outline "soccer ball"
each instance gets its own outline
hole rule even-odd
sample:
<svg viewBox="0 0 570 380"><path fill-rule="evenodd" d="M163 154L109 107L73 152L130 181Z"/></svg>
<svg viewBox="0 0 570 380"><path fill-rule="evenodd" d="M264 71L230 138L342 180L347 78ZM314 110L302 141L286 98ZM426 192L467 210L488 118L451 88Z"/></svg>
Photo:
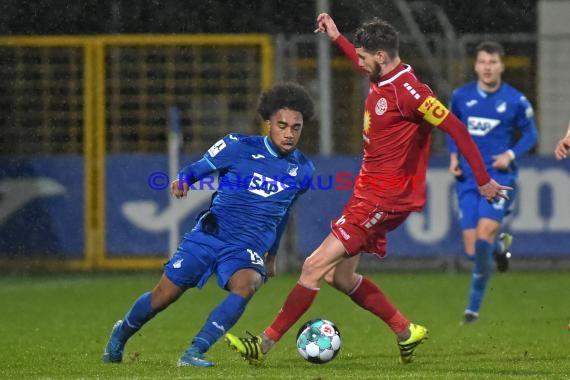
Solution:
<svg viewBox="0 0 570 380"><path fill-rule="evenodd" d="M323 319L312 319L304 324L297 333L296 342L298 353L306 360L315 364L324 364L336 357L340 350L341 344L341 338L340 331L331 321Z"/></svg>

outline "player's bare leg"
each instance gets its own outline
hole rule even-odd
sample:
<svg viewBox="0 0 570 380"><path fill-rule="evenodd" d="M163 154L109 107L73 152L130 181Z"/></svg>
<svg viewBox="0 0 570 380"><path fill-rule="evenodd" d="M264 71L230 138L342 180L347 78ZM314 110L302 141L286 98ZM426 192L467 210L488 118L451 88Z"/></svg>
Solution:
<svg viewBox="0 0 570 380"><path fill-rule="evenodd" d="M301 274L298 282L304 286L310 288L317 288L320 286L320 282L326 274L342 262L346 257L345 249L341 242L331 233L330 233L321 244L305 261L303 265Z"/></svg>
<svg viewBox="0 0 570 380"><path fill-rule="evenodd" d="M340 262L328 272L325 274L325 281L330 285L339 291L345 294L349 294L357 285L362 280L362 275L358 274L356 271L360 261L360 255L355 255Z"/></svg>
<svg viewBox="0 0 570 380"><path fill-rule="evenodd" d="M470 261L474 261L475 253L475 242L477 239L477 230L474 228L469 228L471 229L467 229L463 230L463 236L464 250L465 254Z"/></svg>

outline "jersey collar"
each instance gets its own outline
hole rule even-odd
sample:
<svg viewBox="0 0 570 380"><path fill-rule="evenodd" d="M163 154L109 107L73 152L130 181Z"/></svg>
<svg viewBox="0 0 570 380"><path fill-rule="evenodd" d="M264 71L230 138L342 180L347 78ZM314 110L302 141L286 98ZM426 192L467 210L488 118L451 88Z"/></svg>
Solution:
<svg viewBox="0 0 570 380"><path fill-rule="evenodd" d="M476 89L478 93L482 98L486 98L491 95L498 93L502 87L503 84L502 81L496 91L492 92L488 92L483 90L476 81Z"/></svg>
<svg viewBox="0 0 570 380"><path fill-rule="evenodd" d="M411 71L413 69L409 65L401 63L401 64L388 73L384 75L380 78L382 80L377 83L378 88L379 87L380 87L388 84L392 82L402 75Z"/></svg>
<svg viewBox="0 0 570 380"><path fill-rule="evenodd" d="M267 135L264 138L264 143L266 147L270 154L277 158L289 156L295 152L296 148L292 151L290 153L284 154L279 152L279 151L272 142Z"/></svg>
<svg viewBox="0 0 570 380"><path fill-rule="evenodd" d="M265 136L264 139L264 143L269 153L275 157L279 157L280 155L277 150L274 146L273 144L270 140L268 136Z"/></svg>

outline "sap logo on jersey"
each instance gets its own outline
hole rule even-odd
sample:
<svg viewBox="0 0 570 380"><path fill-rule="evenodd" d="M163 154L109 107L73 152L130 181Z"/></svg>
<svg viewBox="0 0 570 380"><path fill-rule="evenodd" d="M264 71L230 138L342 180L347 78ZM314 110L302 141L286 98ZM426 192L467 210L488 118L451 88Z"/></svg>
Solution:
<svg viewBox="0 0 570 380"><path fill-rule="evenodd" d="M474 136L484 136L488 134L492 130L500 124L500 120L478 117L470 116L467 121L469 133Z"/></svg>
<svg viewBox="0 0 570 380"><path fill-rule="evenodd" d="M254 172L251 178L251 181L248 188L248 191L263 197L268 197L277 194L283 190L288 189L291 185L286 184L269 177Z"/></svg>

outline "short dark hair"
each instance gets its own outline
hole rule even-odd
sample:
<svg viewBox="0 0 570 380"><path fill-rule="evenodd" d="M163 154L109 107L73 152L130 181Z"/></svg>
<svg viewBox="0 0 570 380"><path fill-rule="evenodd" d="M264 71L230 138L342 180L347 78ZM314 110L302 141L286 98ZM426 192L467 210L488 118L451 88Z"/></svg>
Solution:
<svg viewBox="0 0 570 380"><path fill-rule="evenodd" d="M300 85L292 82L278 83L260 95L257 111L263 120L269 120L274 113L281 109L289 109L300 112L302 114L304 121L310 120L314 114L314 103L307 91Z"/></svg>
<svg viewBox="0 0 570 380"><path fill-rule="evenodd" d="M490 54L498 54L501 59L505 54L505 52L503 46L499 43L495 41L487 40L489 41L484 41L477 45L476 49L475 50L475 57L477 56L479 52L483 51Z"/></svg>
<svg viewBox="0 0 570 380"><path fill-rule="evenodd" d="M389 23L379 18L375 18L364 22L357 29L354 34L355 39L354 43L355 47L360 47L372 52L375 52L381 50L387 52L390 57L393 58L399 55L399 38L397 30Z"/></svg>

